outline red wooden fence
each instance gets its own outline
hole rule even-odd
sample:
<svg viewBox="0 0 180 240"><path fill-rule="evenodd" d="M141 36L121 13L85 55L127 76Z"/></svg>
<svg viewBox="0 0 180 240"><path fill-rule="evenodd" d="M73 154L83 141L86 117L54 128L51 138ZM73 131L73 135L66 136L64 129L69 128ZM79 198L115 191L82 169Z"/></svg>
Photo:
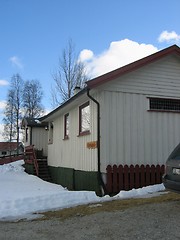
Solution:
<svg viewBox="0 0 180 240"><path fill-rule="evenodd" d="M2 158L0 158L0 165L6 164L16 161L25 159L24 158L24 154L20 154L20 155L15 156L17 155L13 156L6 156Z"/></svg>
<svg viewBox="0 0 180 240"><path fill-rule="evenodd" d="M146 186L151 185L162 183L162 175L164 174L165 170L165 166L163 165L150 165L145 165L147 166L141 165L142 166L136 165L129 165L131 166L125 165L118 165L120 166L115 165L111 166L112 165L108 165L106 169L107 171L107 185L106 183L107 190L109 194L113 193L117 193L121 190L130 190L134 188L138 188Z"/></svg>

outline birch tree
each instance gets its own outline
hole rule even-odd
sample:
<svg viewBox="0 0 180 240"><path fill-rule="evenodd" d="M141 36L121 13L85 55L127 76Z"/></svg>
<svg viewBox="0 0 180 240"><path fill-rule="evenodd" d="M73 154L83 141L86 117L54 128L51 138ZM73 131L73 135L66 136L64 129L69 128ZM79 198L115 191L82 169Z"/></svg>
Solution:
<svg viewBox="0 0 180 240"><path fill-rule="evenodd" d="M42 88L39 81L37 80L27 80L24 85L23 96L23 107L25 112L25 116L28 117L33 117L31 118L39 117L43 114L44 110L41 102L42 102L43 93Z"/></svg>
<svg viewBox="0 0 180 240"><path fill-rule="evenodd" d="M5 114L4 121L5 124L4 129L4 136L5 134L7 140L11 142L12 141L16 140L18 145L19 143L20 127L19 129L21 118L22 120L22 104L23 84L24 84L23 80L19 74L16 74L12 76L11 81L10 90L9 88L7 99L7 103L4 114Z"/></svg>

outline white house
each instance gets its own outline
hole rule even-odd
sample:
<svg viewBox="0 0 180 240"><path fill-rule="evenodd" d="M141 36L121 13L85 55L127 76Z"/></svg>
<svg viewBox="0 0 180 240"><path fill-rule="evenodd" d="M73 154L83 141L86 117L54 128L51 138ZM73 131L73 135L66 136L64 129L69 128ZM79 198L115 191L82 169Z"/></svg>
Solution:
<svg viewBox="0 0 180 240"><path fill-rule="evenodd" d="M25 117L22 121L21 127L24 131L23 138L24 146L34 145L36 149L37 150L42 152L43 156L47 156L48 139L47 124L46 122L42 123L41 124L40 119L36 118Z"/></svg>
<svg viewBox="0 0 180 240"><path fill-rule="evenodd" d="M42 120L49 123L48 140L48 164L54 181L68 187L70 189L80 190L85 189L98 191L101 185L104 189L107 182L106 174L108 165L129 165L146 165L153 166L158 164L161 167L165 162L171 152L180 141L180 48L175 45L137 61L101 76L87 82L87 87L79 92L66 102L42 118Z"/></svg>

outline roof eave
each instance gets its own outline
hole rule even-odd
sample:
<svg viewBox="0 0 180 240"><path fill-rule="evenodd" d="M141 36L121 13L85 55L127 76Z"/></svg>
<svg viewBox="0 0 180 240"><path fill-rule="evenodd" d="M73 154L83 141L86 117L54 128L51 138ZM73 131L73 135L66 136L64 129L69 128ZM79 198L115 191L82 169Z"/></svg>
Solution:
<svg viewBox="0 0 180 240"><path fill-rule="evenodd" d="M165 56L170 55L168 54L174 53L180 55L180 49L177 45L173 45L171 46L148 56L136 61L117 69L105 74L95 78L91 80L86 82L86 83L89 88L93 88L98 87L98 86L114 79L123 75L127 73L129 73L146 65L156 61L160 59Z"/></svg>
<svg viewBox="0 0 180 240"><path fill-rule="evenodd" d="M80 91L65 102L58 107L56 108L52 111L46 115L40 118L41 121L44 122L49 120L49 118L53 117L54 114L58 112L58 111L62 109L68 105L76 99L82 95L87 91L87 87L86 87Z"/></svg>

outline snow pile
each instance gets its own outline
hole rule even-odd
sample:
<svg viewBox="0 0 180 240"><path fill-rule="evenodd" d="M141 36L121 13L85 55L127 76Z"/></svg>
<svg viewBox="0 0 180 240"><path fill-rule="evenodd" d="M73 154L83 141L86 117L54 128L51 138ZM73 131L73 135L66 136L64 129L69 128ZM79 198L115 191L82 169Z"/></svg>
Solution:
<svg viewBox="0 0 180 240"><path fill-rule="evenodd" d="M95 192L87 191L69 191L61 186L56 184L49 183L42 180L35 176L26 174L23 167L24 162L25 161L21 160L16 162L4 165L0 165L0 220L6 220L15 219L26 218L28 214L50 210L70 207L79 205L84 204L92 203L96 203L104 201L108 201L114 199L119 199L135 197L140 196L159 191L164 190L164 186L162 184L146 187L139 189L135 189L128 191L122 191L117 195L112 198L106 196L101 198L96 196Z"/></svg>

